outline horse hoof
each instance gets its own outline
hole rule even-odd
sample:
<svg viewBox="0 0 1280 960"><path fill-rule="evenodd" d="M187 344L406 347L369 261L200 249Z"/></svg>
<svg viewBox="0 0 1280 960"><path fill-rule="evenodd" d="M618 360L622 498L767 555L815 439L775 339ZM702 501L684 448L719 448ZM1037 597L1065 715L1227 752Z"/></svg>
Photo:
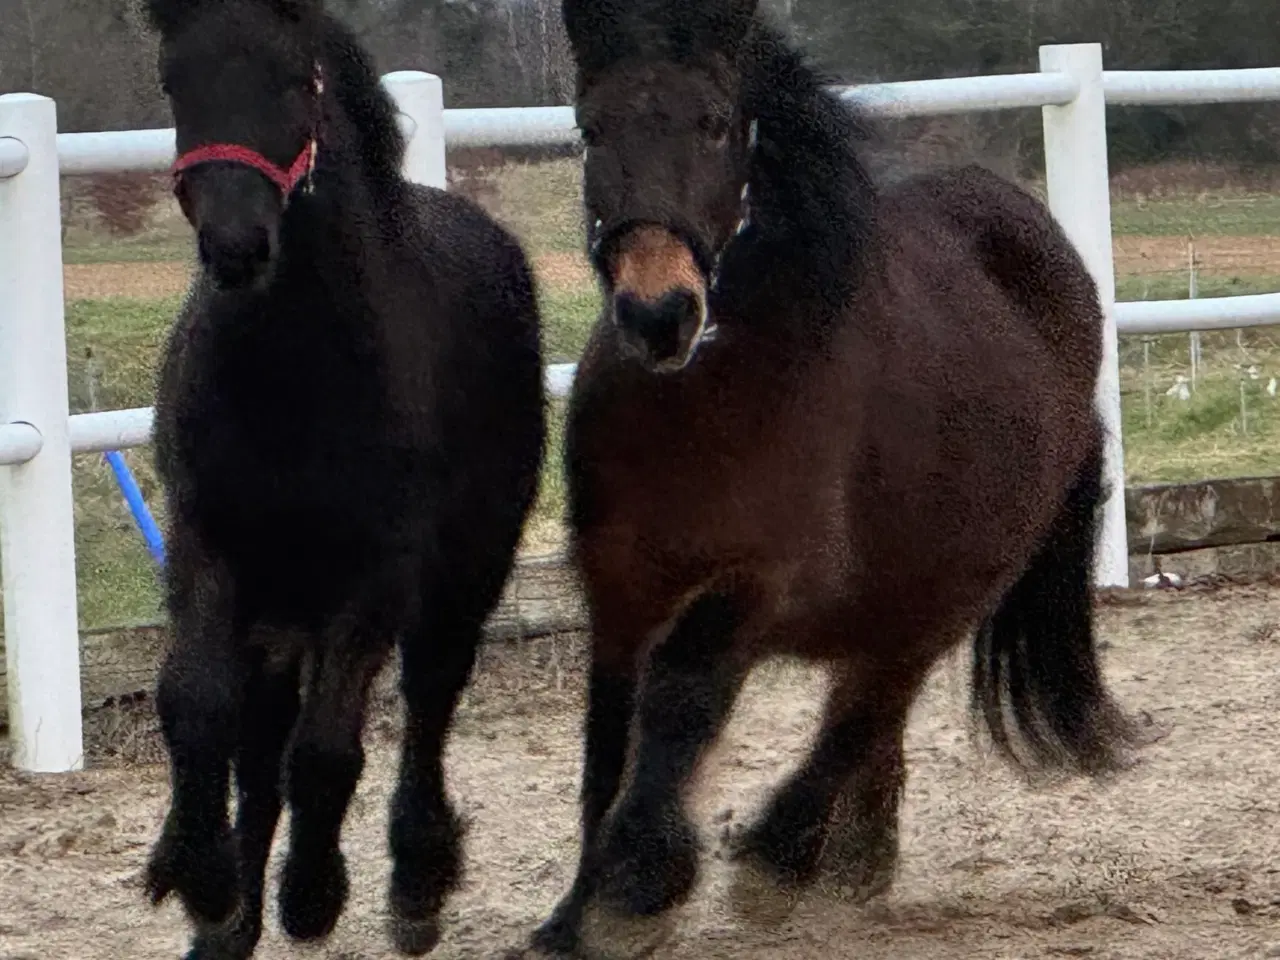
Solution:
<svg viewBox="0 0 1280 960"><path fill-rule="evenodd" d="M793 912L799 896L799 890L782 882L777 874L755 856L747 855L735 859L729 893L729 900L732 911L742 920L764 926L776 926L782 924Z"/></svg>
<svg viewBox="0 0 1280 960"><path fill-rule="evenodd" d="M885 893L893 886L894 870L890 868L881 868L867 871L860 875L851 875L846 871L840 871L832 874L822 873L815 884L815 891L826 899L853 906L860 906Z"/></svg>
<svg viewBox="0 0 1280 960"><path fill-rule="evenodd" d="M654 916L679 906L688 899L698 880L700 844L696 831L679 810L636 804L621 809L605 830L594 864L594 899L600 906L624 916Z"/></svg>
<svg viewBox="0 0 1280 960"><path fill-rule="evenodd" d="M898 864L899 846L896 824L882 826L879 830L853 829L841 823L832 832L831 838L821 858L815 886L822 897L852 905L860 905L886 892L893 884Z"/></svg>
<svg viewBox="0 0 1280 960"><path fill-rule="evenodd" d="M537 927L530 938L528 949L533 951L532 956L569 957L575 954L579 945L578 931L562 917L554 915Z"/></svg>
<svg viewBox="0 0 1280 960"><path fill-rule="evenodd" d="M500 960L566 960L580 956L577 952L569 953L547 950L538 946L531 941L530 942L509 948L501 956Z"/></svg>
<svg viewBox="0 0 1280 960"><path fill-rule="evenodd" d="M649 915L627 914L598 903L593 903L584 910L579 936L580 953L592 960L633 960L650 955L673 935L676 922L670 911Z"/></svg>
<svg viewBox="0 0 1280 960"><path fill-rule="evenodd" d="M325 938L332 932L343 909L349 890L344 860L340 851L334 851L319 862L301 862L292 856L287 860L279 896L281 924L288 936L295 941L313 941Z"/></svg>
<svg viewBox="0 0 1280 960"><path fill-rule="evenodd" d="M421 956L430 952L438 943L441 937L441 927L436 917L413 919L393 914L390 923L391 940L400 953L410 956Z"/></svg>
<svg viewBox="0 0 1280 960"><path fill-rule="evenodd" d="M203 925L194 940L191 948L183 960L248 960L254 952L261 934L261 922L250 923L241 902L224 923L217 925Z"/></svg>
<svg viewBox="0 0 1280 960"><path fill-rule="evenodd" d="M237 873L235 856L229 833L217 837L210 843L194 843L166 827L149 860L144 883L150 903L157 906L174 893L178 895L188 915L199 925L217 926L227 922L237 904Z"/></svg>

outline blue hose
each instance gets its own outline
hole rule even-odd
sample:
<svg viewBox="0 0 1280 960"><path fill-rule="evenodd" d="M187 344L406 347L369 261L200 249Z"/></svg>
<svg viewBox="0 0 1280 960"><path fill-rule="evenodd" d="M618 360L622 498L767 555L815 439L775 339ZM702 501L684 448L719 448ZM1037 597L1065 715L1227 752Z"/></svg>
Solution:
<svg viewBox="0 0 1280 960"><path fill-rule="evenodd" d="M120 488L151 555L157 564L163 568L165 564L165 550L163 536L150 511L138 485L122 455L117 451L109 451L103 455L111 467Z"/></svg>

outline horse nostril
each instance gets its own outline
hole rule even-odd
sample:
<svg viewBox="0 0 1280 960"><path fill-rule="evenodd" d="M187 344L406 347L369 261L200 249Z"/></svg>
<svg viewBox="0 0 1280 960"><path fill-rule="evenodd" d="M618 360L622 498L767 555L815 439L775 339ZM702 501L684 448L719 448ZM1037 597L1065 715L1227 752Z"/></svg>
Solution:
<svg viewBox="0 0 1280 960"><path fill-rule="evenodd" d="M627 292L619 293L615 299L615 318L618 325L626 334L643 342L654 360L663 361L677 356L696 330L701 313L701 305L696 295L688 290L669 291L656 301L645 301Z"/></svg>
<svg viewBox="0 0 1280 960"><path fill-rule="evenodd" d="M253 234L255 243L254 256L257 261L261 263L267 262L271 256L270 236L266 227L262 226L257 226L253 228Z"/></svg>
<svg viewBox="0 0 1280 960"><path fill-rule="evenodd" d="M200 258L224 282L233 285L248 281L270 261L272 252L270 233L266 227L258 225L238 229L204 225L197 232L197 244Z"/></svg>

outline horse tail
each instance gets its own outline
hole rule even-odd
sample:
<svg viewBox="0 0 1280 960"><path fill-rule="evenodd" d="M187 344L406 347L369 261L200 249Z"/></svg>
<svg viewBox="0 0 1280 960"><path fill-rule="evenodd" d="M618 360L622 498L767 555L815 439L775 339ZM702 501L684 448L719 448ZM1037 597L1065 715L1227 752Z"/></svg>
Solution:
<svg viewBox="0 0 1280 960"><path fill-rule="evenodd" d="M973 647L971 707L981 714L999 752L1016 765L1060 768L1095 775L1122 767L1124 749L1136 742L1135 728L1112 699L1101 677L1092 618L1092 587L1094 544L1103 494L1103 454L1100 440L1082 465L1050 529L1025 570L977 630ZM1017 733L1031 757L1024 759L1015 752L1013 742Z"/></svg>

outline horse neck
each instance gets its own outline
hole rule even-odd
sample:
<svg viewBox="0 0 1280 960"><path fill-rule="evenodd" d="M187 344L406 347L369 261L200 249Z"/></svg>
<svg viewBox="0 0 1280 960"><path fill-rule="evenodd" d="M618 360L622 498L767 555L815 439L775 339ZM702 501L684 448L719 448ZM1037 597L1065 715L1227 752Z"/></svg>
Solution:
<svg viewBox="0 0 1280 960"><path fill-rule="evenodd" d="M721 270L721 299L729 308L767 323L772 316L794 329L796 315L803 314L824 327L841 315L859 280L860 268L875 220L875 191L869 175L856 155L854 142L862 133L857 118L814 80L795 88L763 81L749 106L758 123L758 143L752 158L750 177L750 227L727 248Z"/></svg>
<svg viewBox="0 0 1280 960"><path fill-rule="evenodd" d="M376 258L376 248L389 233L405 182L397 174L368 170L361 147L362 133L345 117L337 116L328 139L321 137L312 190L293 197L281 223L281 255L289 262L291 275L296 278L300 271L321 277L339 275L355 278L364 274L359 265Z"/></svg>

